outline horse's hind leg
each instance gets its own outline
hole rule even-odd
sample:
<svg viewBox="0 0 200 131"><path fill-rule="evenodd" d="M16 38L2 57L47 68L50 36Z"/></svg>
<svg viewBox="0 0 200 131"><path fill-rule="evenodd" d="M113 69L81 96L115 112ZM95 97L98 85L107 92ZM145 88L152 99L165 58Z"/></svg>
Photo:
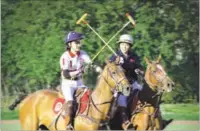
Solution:
<svg viewBox="0 0 200 131"><path fill-rule="evenodd" d="M30 116L30 118L24 119L22 122L21 120L21 125L22 127L21 126L22 130L37 130L38 128L38 126L36 120L33 120Z"/></svg>
<svg viewBox="0 0 200 131"><path fill-rule="evenodd" d="M21 128L23 130L37 130L38 128L38 123L36 119L31 116L27 116L26 118L20 118Z"/></svg>
<svg viewBox="0 0 200 131"><path fill-rule="evenodd" d="M25 109L21 108L20 111L19 115L21 127L21 130L37 130L38 128L38 122L35 111L32 111L35 109L31 108L33 109L27 109L27 108Z"/></svg>

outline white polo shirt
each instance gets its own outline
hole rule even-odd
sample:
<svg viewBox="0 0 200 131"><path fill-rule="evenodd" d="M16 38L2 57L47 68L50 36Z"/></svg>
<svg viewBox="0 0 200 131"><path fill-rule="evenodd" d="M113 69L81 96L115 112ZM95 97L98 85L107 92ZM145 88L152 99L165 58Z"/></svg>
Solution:
<svg viewBox="0 0 200 131"><path fill-rule="evenodd" d="M89 56L88 57L87 53L81 50L81 51L76 54L73 54L73 53L69 51L65 51L60 58L60 66L61 70L66 70L66 69L70 71L75 71L82 68L84 64L87 64L91 62L91 60Z"/></svg>

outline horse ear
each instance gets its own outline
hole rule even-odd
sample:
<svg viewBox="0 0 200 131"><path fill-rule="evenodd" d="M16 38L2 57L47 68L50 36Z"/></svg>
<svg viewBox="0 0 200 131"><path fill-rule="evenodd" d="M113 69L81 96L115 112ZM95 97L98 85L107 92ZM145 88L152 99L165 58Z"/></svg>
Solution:
<svg viewBox="0 0 200 131"><path fill-rule="evenodd" d="M156 63L160 63L162 56L161 58L161 54L160 54L157 59L156 62Z"/></svg>
<svg viewBox="0 0 200 131"><path fill-rule="evenodd" d="M147 57L144 57L146 64L150 64L151 63Z"/></svg>

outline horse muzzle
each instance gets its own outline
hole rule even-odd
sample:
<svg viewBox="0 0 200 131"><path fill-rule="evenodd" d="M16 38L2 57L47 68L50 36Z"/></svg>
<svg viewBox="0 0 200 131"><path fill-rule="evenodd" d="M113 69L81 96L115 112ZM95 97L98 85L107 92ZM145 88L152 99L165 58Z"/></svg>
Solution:
<svg viewBox="0 0 200 131"><path fill-rule="evenodd" d="M175 87L175 85L173 81L169 82L167 84L167 92L171 92Z"/></svg>
<svg viewBox="0 0 200 131"><path fill-rule="evenodd" d="M167 92L171 92L175 87L175 83L170 79L168 78L165 82L164 86L164 90Z"/></svg>

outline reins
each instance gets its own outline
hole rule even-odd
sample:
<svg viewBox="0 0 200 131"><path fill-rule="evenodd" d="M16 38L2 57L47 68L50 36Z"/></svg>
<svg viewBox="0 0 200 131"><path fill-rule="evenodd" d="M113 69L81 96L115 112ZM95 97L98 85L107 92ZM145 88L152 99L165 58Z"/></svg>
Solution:
<svg viewBox="0 0 200 131"><path fill-rule="evenodd" d="M158 98L156 100L155 111L153 113L149 113L143 110L146 106L147 107L152 106L152 104L149 104L145 102L145 103L142 107L138 108L135 109L134 112L130 113L133 115L135 115L135 114L140 112L143 113L148 114L150 116L154 116L154 118L156 114L158 109L159 109L159 105L161 100L162 94L162 93L158 95L157 94Z"/></svg>
<svg viewBox="0 0 200 131"><path fill-rule="evenodd" d="M145 102L144 106L143 104L142 107L137 108L130 114L135 115L135 114L140 112L150 115L148 116L152 116L155 117L157 112L159 108L159 106L163 92L163 90L159 88L157 88L157 90L156 94L152 96L152 99L156 97L157 96L158 96L156 100L155 109L153 113L149 113L144 110L145 107L152 106L152 104L149 104ZM158 82L158 84L156 85L151 83L147 83L150 84L148 85L154 87L158 86L162 87L162 83L163 81L167 76L167 74L164 75L162 79L158 79L153 71L148 72L155 77L155 78ZM147 81L146 78L145 80Z"/></svg>
<svg viewBox="0 0 200 131"><path fill-rule="evenodd" d="M92 94L90 94L90 98L88 99L92 102L88 104L92 104L97 111L105 116L106 116L106 120L104 122L100 122L100 126L102 126L106 125L107 129L110 130L110 128L108 124L110 119L110 112L109 112L106 114L100 110L97 106L97 105L110 104L115 100L113 99L117 99L117 95L114 94L117 94L119 89L121 85L121 83L124 79L125 81L125 77L123 77L118 80L115 78L109 70L109 68L107 68L107 73L109 73L111 78L113 79L116 86L114 87L116 88L111 88L112 87L103 75L101 75L101 76L107 85L109 86L111 91L113 95L111 99L111 100L99 103L95 103L92 97ZM98 124L99 123L98 120L95 119L86 115L78 114L80 116L87 118L93 122ZM110 107L109 111L111 111L110 109L112 108ZM108 77L108 74L107 75Z"/></svg>

